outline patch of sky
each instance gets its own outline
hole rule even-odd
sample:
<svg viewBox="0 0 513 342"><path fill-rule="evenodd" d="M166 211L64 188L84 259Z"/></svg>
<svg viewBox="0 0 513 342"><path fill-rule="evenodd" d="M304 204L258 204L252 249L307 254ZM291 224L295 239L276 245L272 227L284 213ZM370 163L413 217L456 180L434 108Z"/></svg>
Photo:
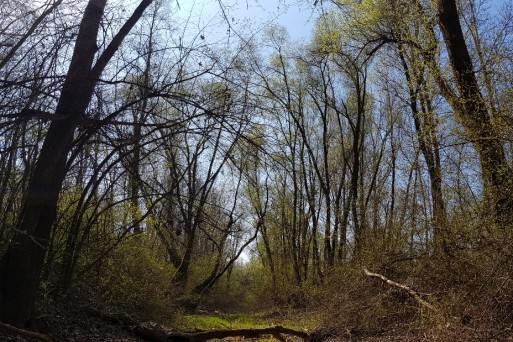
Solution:
<svg viewBox="0 0 513 342"><path fill-rule="evenodd" d="M228 0L195 0L191 1L177 0L178 10L178 15L182 21L188 25L190 35L197 31L202 39L219 42L231 37L236 37L246 39L257 36L273 25L283 26L288 32L292 41L302 41L310 38L316 15L314 7L306 1L294 1L248 0L244 1Z"/></svg>

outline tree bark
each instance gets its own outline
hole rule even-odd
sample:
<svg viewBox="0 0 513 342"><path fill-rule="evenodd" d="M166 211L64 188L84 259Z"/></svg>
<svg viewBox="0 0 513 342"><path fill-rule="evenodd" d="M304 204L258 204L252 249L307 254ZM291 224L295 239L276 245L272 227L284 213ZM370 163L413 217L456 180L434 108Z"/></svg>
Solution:
<svg viewBox="0 0 513 342"><path fill-rule="evenodd" d="M455 79L459 92L458 101L462 110L459 114L459 118L468 136L479 156L482 172L482 177L485 199L489 203L494 214L495 220L498 224L510 226L513 222L513 199L511 194L512 182L512 171L507 161L503 145L497 133L490 116L487 105L480 90L473 68L472 61L464 37L455 0L437 0L438 19ZM448 101L454 103L454 98Z"/></svg>
<svg viewBox="0 0 513 342"><path fill-rule="evenodd" d="M54 116L64 118L52 122L46 136L33 174L23 196L21 213L16 232L6 252L0 261L0 319L17 327L27 326L31 318L44 260L56 214L58 197L65 177L67 157L72 147L72 140L79 121L84 114L90 102L98 78L106 65L118 48L126 35L137 21L152 0L143 0L100 57L93 67L94 58L97 51L96 39L107 0L90 0L84 12L71 61Z"/></svg>
<svg viewBox="0 0 513 342"><path fill-rule="evenodd" d="M67 155L71 147L71 142L78 118L85 112L94 88L94 81L88 78L87 70L90 70L96 50L96 36L107 0L90 1L85 10L72 59L55 114L64 115L65 119L52 122L46 137L34 172L23 198L22 214L17 225L17 231L7 251L0 262L0 275L2 279L0 284L1 298L0 316L3 320L16 326L23 326L27 324L31 315L46 251L49 244L50 233L56 216L57 201L64 177Z"/></svg>

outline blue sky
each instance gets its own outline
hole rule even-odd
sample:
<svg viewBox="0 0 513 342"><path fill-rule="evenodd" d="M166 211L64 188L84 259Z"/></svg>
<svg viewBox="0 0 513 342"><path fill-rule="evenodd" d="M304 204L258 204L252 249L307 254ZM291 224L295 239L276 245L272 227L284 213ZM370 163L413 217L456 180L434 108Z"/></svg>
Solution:
<svg viewBox="0 0 513 342"><path fill-rule="evenodd" d="M205 37L219 41L226 38L227 23L224 18L220 3L224 6L225 13L231 24L233 30L241 34L258 33L271 24L279 24L286 28L292 41L303 41L309 39L317 14L312 7L313 0L220 0L175 0L180 7L178 14L181 18L190 18L188 28L193 32L198 30L204 32ZM508 0L489 0L488 3L493 12L499 11L502 6L512 1Z"/></svg>
<svg viewBox="0 0 513 342"><path fill-rule="evenodd" d="M249 0L245 1L229 0L222 0L225 13L231 24L233 30L247 34L261 31L271 24L278 24L286 27L292 40L297 41L310 37L316 14L304 1L302 5L295 1ZM205 36L208 38L209 33L215 35L215 38L222 38L218 36L226 32L227 28L219 2L216 0L177 0L180 7L179 14L181 18L190 18L189 29L207 30Z"/></svg>

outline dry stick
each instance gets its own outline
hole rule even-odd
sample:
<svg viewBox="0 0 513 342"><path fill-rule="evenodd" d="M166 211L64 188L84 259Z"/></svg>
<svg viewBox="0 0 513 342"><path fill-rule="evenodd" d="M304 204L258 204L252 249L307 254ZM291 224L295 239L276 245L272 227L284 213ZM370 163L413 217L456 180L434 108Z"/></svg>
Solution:
<svg viewBox="0 0 513 342"><path fill-rule="evenodd" d="M42 334L17 328L7 324L0 322L0 329L6 330L7 332L15 334L24 337L37 339L44 342L52 342L52 341L49 336Z"/></svg>
<svg viewBox="0 0 513 342"><path fill-rule="evenodd" d="M378 278L390 285L397 287L405 291L411 296L420 304L425 307L434 312L438 312L440 310L434 306L430 303L425 300L420 296L418 292L415 291L409 287L403 284L401 284L391 280L380 274L371 272L367 268L363 268L364 273L368 276Z"/></svg>

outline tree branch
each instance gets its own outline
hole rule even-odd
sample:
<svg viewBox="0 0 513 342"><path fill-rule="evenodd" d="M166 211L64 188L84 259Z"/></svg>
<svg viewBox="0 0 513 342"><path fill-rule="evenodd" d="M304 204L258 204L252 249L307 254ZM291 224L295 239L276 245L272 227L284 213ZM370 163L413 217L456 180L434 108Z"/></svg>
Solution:
<svg viewBox="0 0 513 342"><path fill-rule="evenodd" d="M0 322L0 329L4 330L10 333L18 335L24 337L33 339L37 339L44 342L52 342L52 340L46 335L26 330L14 327L10 325Z"/></svg>
<svg viewBox="0 0 513 342"><path fill-rule="evenodd" d="M170 335L168 338L169 341L180 341L201 342L216 339L221 339L229 337L234 337L257 338L266 335L271 335L282 341L281 334L295 336L307 341L310 339L310 335L305 332L291 329L280 326L273 326L275 327L252 329L244 329L222 330L214 330L190 334L183 334L174 336ZM187 339L179 339L184 337Z"/></svg>
<svg viewBox="0 0 513 342"><path fill-rule="evenodd" d="M91 77L98 80L100 76L108 63L123 41L124 39L141 17L147 7L151 4L153 0L142 0L139 5L134 11L130 17L120 29L105 50L99 57L96 63L91 71Z"/></svg>
<svg viewBox="0 0 513 342"><path fill-rule="evenodd" d="M422 298L419 293L407 286L391 280L380 274L371 272L366 268L362 268L366 276L372 277L381 279L384 282L392 286L400 288L412 297L421 305L434 312L438 312L440 310Z"/></svg>
<svg viewBox="0 0 513 342"><path fill-rule="evenodd" d="M0 62L0 69L2 69L14 56L18 50L23 44L32 34L45 18L61 4L63 0L57 0L45 11L38 17L29 29L21 38L12 48L7 54Z"/></svg>

